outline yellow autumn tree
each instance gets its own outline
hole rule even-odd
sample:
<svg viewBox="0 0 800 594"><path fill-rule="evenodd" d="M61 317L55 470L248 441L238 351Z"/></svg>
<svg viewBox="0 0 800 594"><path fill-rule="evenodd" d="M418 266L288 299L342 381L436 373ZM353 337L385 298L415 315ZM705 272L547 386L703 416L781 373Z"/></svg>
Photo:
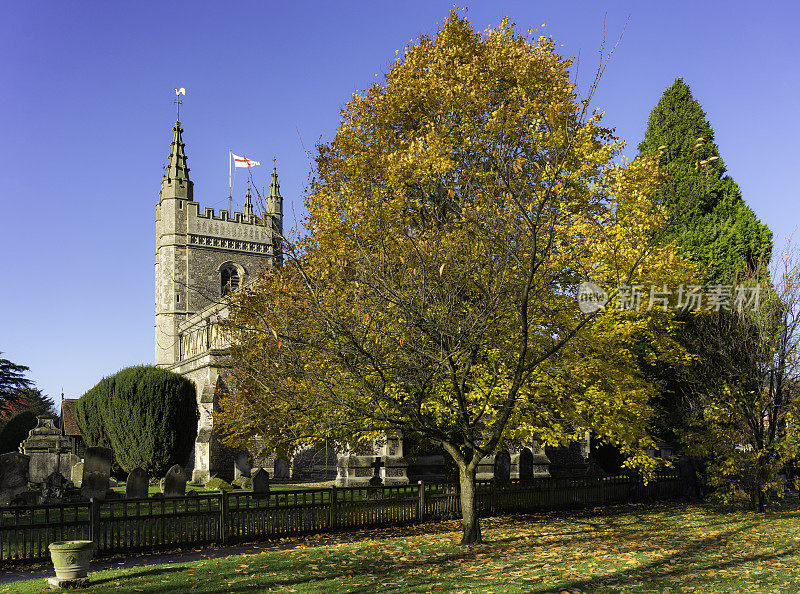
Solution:
<svg viewBox="0 0 800 594"><path fill-rule="evenodd" d="M648 401L654 390L639 374L637 360L683 356L668 336L673 320L670 310L630 311L610 305L588 314L578 307L578 285L591 281L613 297L621 286L679 283L688 270L659 239L668 221L648 197L660 182L654 160L617 166L621 145L601 123L601 113L588 114L569 78L571 61L559 56L552 38L523 35L505 20L496 28L478 32L455 10L432 37L422 36L399 56L382 83L351 97L333 141L318 147L315 176L307 200L308 220L298 243L286 242L286 264L233 296L227 326L235 341L231 366L233 389L217 417L229 443L248 447L256 437L269 450L284 450L326 438L345 445L387 434L418 435L443 447L459 469L464 544L481 541L474 503L476 465L505 442L535 439L554 445L568 443L587 430L623 447L633 464L646 465Z"/></svg>

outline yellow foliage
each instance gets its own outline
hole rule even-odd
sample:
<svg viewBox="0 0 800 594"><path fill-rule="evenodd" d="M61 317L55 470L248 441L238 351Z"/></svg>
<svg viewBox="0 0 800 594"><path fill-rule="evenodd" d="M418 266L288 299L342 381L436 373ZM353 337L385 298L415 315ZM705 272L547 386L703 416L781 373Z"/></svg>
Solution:
<svg viewBox="0 0 800 594"><path fill-rule="evenodd" d="M571 61L558 55L551 37L528 38L507 22L480 33L454 11L434 37L423 36L404 50L381 83L355 95L341 112L341 124L332 143L321 145L308 198L306 231L281 269L267 273L253 289L235 295L229 330L236 336L233 371L239 390L226 401L218 417L233 444L246 444L257 436L273 450L326 438L353 443L386 432L416 433L445 446L461 466L471 464L468 450L487 453L506 442L535 440L564 445L589 430L621 445L641 468L651 465L639 452L647 444L648 402L655 389L639 374L639 360L679 360L686 355L670 338L675 322L670 311L626 312L609 307L591 316L578 310L575 289L582 281L592 281L613 296L620 285L680 284L692 272L671 246L661 243L667 216L648 199L661 180L654 160L615 166L622 146L602 124L600 111L586 117L569 76Z"/></svg>

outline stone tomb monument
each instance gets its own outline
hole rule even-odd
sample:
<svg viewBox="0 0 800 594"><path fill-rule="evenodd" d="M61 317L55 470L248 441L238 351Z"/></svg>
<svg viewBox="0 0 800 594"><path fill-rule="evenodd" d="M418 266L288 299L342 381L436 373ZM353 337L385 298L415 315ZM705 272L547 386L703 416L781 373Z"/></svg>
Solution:
<svg viewBox="0 0 800 594"><path fill-rule="evenodd" d="M144 498L148 497L149 481L149 475L141 468L137 467L129 473L126 483L126 498Z"/></svg>
<svg viewBox="0 0 800 594"><path fill-rule="evenodd" d="M17 452L11 452L0 455L0 503L8 503L15 499L18 495L26 491L28 487L28 472L30 457Z"/></svg>
<svg viewBox="0 0 800 594"><path fill-rule="evenodd" d="M252 473L251 482L252 493L269 493L269 473L262 468L258 468L255 472Z"/></svg>
<svg viewBox="0 0 800 594"><path fill-rule="evenodd" d="M54 471L58 471L62 476L71 477L71 468L80 459L72 453L72 444L70 439L62 435L61 429L54 426L54 417L44 415L37 417L38 423L37 427L31 430L28 437L20 446L20 452L30 457L28 480L33 483L42 484Z"/></svg>
<svg viewBox="0 0 800 594"><path fill-rule="evenodd" d="M109 488L109 482L111 465L113 454L112 450L108 448L96 447L87 447L85 453L81 491L82 496L87 499L94 498L104 498Z"/></svg>
<svg viewBox="0 0 800 594"><path fill-rule="evenodd" d="M168 470L163 480L162 492L166 497L175 496L184 496L186 491L187 476L183 468L176 464Z"/></svg>

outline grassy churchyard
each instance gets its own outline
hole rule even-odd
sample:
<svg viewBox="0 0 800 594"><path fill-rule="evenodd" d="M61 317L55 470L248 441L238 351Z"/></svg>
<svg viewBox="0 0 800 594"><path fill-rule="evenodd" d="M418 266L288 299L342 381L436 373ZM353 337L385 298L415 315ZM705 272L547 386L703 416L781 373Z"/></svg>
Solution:
<svg viewBox="0 0 800 594"><path fill-rule="evenodd" d="M203 559L90 572L93 585L85 592L162 592L166 591L227 592L280 590L301 592L322 591L365 592L385 590L475 592L558 592L564 589L585 592L800 592L800 504L793 499L780 510L759 515L739 509L721 510L702 505L645 506L635 505L601 508L586 511L489 518L482 521L485 544L459 547L460 527L457 521L429 523L413 527L350 532L259 543L254 553L222 556L210 549L202 552ZM43 578L0 585L0 592L40 592L46 588ZM113 566L125 560L99 560Z"/></svg>

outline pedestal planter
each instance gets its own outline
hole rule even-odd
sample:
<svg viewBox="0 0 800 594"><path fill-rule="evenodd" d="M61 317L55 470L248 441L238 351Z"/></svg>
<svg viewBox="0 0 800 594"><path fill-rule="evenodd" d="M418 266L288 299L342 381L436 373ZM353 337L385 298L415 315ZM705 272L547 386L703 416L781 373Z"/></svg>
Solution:
<svg viewBox="0 0 800 594"><path fill-rule="evenodd" d="M73 541L61 541L50 543L49 548L57 577L48 579L50 585L56 587L70 587L88 585L89 581L87 575L89 565L93 555L94 543L88 540L77 540Z"/></svg>

